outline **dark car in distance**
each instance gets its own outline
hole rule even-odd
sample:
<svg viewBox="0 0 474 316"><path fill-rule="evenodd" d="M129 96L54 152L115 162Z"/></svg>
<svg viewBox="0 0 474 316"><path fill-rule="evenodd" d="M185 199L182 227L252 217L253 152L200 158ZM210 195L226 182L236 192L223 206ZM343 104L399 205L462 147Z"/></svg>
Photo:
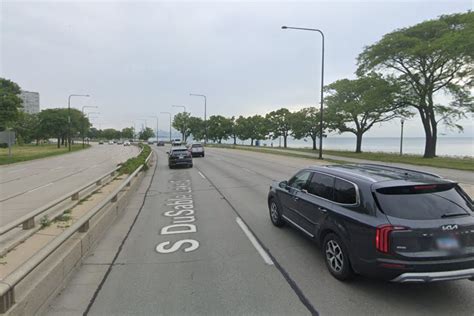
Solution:
<svg viewBox="0 0 474 316"><path fill-rule="evenodd" d="M165 146L165 142L163 141L158 141L157 144L157 146Z"/></svg>
<svg viewBox="0 0 474 316"><path fill-rule="evenodd" d="M179 166L193 167L193 162L191 153L188 151L186 147L171 147L169 152L168 153L168 162L169 168L173 168Z"/></svg>
<svg viewBox="0 0 474 316"><path fill-rule="evenodd" d="M271 222L278 227L289 223L320 244L329 272L339 280L346 280L357 274L398 282L426 282L465 279L474 280L474 225L473 202L457 183L432 174L411 170L372 164L315 166L301 170L288 181L275 182L271 185L268 200Z"/></svg>

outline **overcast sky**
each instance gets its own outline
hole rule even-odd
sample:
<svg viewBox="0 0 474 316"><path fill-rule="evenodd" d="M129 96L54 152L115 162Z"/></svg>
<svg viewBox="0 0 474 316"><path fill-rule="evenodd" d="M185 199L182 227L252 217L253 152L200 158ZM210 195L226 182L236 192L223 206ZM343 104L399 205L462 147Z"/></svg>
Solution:
<svg viewBox="0 0 474 316"><path fill-rule="evenodd" d="M1 1L1 53L0 75L16 82L25 90L40 92L41 108L66 107L68 95L74 93L89 93L92 98L73 98L72 106L78 108L87 105L99 106L100 116L93 120L96 126L120 128L142 124L141 118L147 118L148 126L155 126L155 119L148 117L158 115L162 111L179 112L170 105L185 105L194 116L203 116L203 99L188 96L190 92L206 94L208 98L208 115L219 114L227 116L262 114L281 107L293 109L315 105L319 102L321 40L317 33L281 30L282 25L319 28L326 33L325 83L329 83L342 78L353 78L356 67L356 58L363 48L379 40L385 33L446 14L473 10L473 0L459 1L455 0L431 1L222 1L218 2L176 1L54 1ZM367 136L399 136L399 121L374 128ZM419 118L412 118L406 125L407 136L424 136ZM462 122L466 129L464 136L474 137L472 118ZM160 129L168 129L168 118L160 114ZM459 136L442 128L441 133Z"/></svg>

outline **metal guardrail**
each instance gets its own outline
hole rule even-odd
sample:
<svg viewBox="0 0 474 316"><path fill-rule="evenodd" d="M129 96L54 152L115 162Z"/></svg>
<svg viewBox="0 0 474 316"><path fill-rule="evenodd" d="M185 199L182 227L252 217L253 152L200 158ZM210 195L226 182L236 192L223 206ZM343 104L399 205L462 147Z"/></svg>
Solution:
<svg viewBox="0 0 474 316"><path fill-rule="evenodd" d="M116 167L116 168L99 177L94 180L71 192L66 194L55 200L41 207L36 209L29 213L1 227L0 228L0 236L1 236L18 227L21 225L23 226L23 230L33 229L36 225L35 218L41 215L49 210L54 207L70 199L74 201L79 199L79 194L83 191L90 188L95 185L101 185L103 180L111 175L113 177L120 167Z"/></svg>
<svg viewBox="0 0 474 316"><path fill-rule="evenodd" d="M0 236L5 234L21 225L23 226L23 230L33 229L36 225L35 218L46 212L52 208L70 199L73 201L79 199L79 194L83 191L90 188L95 185L97 186L102 185L102 181L109 176L113 177L120 168L119 166L110 171L109 171L101 176L77 189L71 192L66 194L59 198L41 207L36 209L29 213L1 227L0 228ZM141 149L138 155L140 155L143 149Z"/></svg>
<svg viewBox="0 0 474 316"><path fill-rule="evenodd" d="M15 286L44 261L52 253L57 249L74 234L77 232L87 232L89 228L89 222L93 216L97 214L102 209L111 202L116 202L119 194L126 186L130 186L132 179L138 175L138 174L148 162L154 152L152 150L145 161L145 164L140 165L133 173L129 175L125 181L96 206L83 216L78 219L78 221L73 224L34 255L22 265L7 276L7 277L0 281L0 313L4 313L15 303L14 294L14 290Z"/></svg>

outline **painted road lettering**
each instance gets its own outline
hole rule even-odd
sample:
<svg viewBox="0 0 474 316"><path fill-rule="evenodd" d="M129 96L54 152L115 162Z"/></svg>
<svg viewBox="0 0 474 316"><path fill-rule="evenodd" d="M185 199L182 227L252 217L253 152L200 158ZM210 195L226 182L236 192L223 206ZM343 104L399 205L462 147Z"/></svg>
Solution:
<svg viewBox="0 0 474 316"><path fill-rule="evenodd" d="M177 194L168 199L166 204L167 208L173 208L170 210L166 210L163 214L166 218L171 218L171 223L168 225L161 228L160 235L165 236L180 234L191 234L197 232L196 220L191 185L191 180L187 179L172 179L169 182L173 189ZM159 253L166 254L173 253L181 249L185 253L194 251L199 248L199 242L194 239L186 238L173 242L168 240L160 243L156 246L156 251Z"/></svg>

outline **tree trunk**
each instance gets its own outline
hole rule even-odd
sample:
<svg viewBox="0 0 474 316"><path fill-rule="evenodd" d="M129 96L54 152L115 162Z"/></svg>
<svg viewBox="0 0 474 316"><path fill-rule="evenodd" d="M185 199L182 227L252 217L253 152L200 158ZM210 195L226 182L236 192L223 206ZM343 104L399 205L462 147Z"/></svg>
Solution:
<svg viewBox="0 0 474 316"><path fill-rule="evenodd" d="M251 139L251 146L253 146L254 140L255 139Z"/></svg>
<svg viewBox="0 0 474 316"><path fill-rule="evenodd" d="M361 153L362 152L361 149L362 139L363 133L357 133L356 136L356 148L355 152L357 153Z"/></svg>
<svg viewBox="0 0 474 316"><path fill-rule="evenodd" d="M236 145L236 136L233 136L233 144Z"/></svg>
<svg viewBox="0 0 474 316"><path fill-rule="evenodd" d="M312 137L314 136L310 137L312 138L312 142L313 148L311 149L316 150L317 149L316 146L316 138L317 140L316 136Z"/></svg>
<svg viewBox="0 0 474 316"><path fill-rule="evenodd" d="M422 121L425 133L425 146L423 158L434 158L436 155L437 131L437 123L434 118L434 113L427 113L426 109L419 109L420 116Z"/></svg>
<svg viewBox="0 0 474 316"><path fill-rule="evenodd" d="M59 136L57 139L57 148L60 148L60 142L61 140Z"/></svg>
<svg viewBox="0 0 474 316"><path fill-rule="evenodd" d="M285 135L283 136L284 140L284 148L287 148L287 137L289 136Z"/></svg>

